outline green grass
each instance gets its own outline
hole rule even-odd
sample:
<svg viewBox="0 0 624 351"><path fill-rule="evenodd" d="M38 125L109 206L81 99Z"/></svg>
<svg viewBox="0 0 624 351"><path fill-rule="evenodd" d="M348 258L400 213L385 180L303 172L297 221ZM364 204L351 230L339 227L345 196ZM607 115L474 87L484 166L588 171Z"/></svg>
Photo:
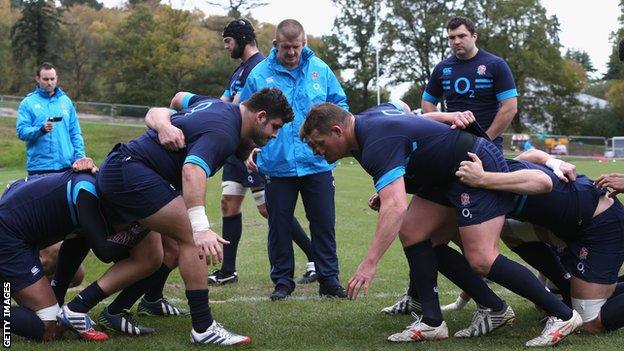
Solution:
<svg viewBox="0 0 624 351"><path fill-rule="evenodd" d="M386 341L387 335L401 330L413 320L408 316L389 317L379 313L381 308L393 303L405 291L407 279L407 267L400 245L395 242L380 263L368 297L352 301L321 300L316 297L318 285L298 286L290 300L272 303L267 298L272 289L266 246L267 229L266 222L257 212L251 198L244 202L244 232L239 248L238 262L239 284L211 288L210 295L212 311L217 320L233 330L252 336L255 344L240 349L283 350L407 350L422 349L445 350L449 349L474 350L524 349L524 342L538 334L542 327L537 321L541 316L529 302L514 295L496 285L491 285L516 311L517 318L514 327L506 327L487 337L468 340L449 340L437 343L409 344L391 344ZM344 160L336 170L337 244L341 270L341 278L344 284L357 267L371 240L378 215L367 208L366 201L373 189L371 180L358 165L350 160ZM42 345L13 337L13 347L20 350L39 350L44 347L48 350L174 350L189 349L190 317L168 318L140 318L141 323L157 328L157 335L136 338L113 334L110 340L99 344L79 342L68 333L67 340ZM83 123L88 153L99 162L116 142L139 134L143 129ZM609 335L595 336L573 336L562 345L561 350L620 349L624 341L623 332L616 332ZM220 175L209 179L207 200L209 216L219 233L220 217L219 201L220 193ZM579 171L593 177L605 172L624 171L624 163L601 163L591 160L576 161ZM175 270L167 284L165 294L181 306L185 306L184 289L179 273ZM85 263L87 273L85 281L79 289L71 289L70 297L99 277L107 267L90 255ZM451 333L470 323L474 304L470 304L464 311L445 314ZM12 128L10 119L0 119L0 133L10 149L3 149L2 161L5 152L18 153L24 146L20 141L5 140L6 135L15 136L5 131ZM23 158L0 170L0 185L23 175ZM440 298L443 304L454 301L459 290L444 278L440 278ZM297 275L303 272L306 257L295 248ZM300 203L297 208L297 216L306 228L305 214ZM103 307L103 302L91 312L95 318ZM515 258L505 247L504 253Z"/></svg>

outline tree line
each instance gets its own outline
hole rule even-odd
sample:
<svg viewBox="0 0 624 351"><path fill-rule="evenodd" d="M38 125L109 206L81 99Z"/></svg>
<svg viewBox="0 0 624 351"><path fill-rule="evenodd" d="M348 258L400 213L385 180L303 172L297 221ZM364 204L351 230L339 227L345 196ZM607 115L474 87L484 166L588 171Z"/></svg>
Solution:
<svg viewBox="0 0 624 351"><path fill-rule="evenodd" d="M445 27L448 20L455 15L469 16L477 24L478 46L505 59L513 72L519 92L519 113L513 124L514 131L536 131L563 134L607 135L624 135L624 68L617 58L617 40L624 36L624 15L620 16L620 27L613 32L614 52L610 59L609 70L601 80L589 80L589 74L595 71L587 53L582 50L569 50L563 54L559 38L559 24L555 16L549 16L538 0L331 0L339 10L332 33L321 37L308 36L308 45L341 76L352 111L356 112L376 104L376 66L375 51L379 50L379 72L389 84L407 83L411 87L403 97L412 107L418 107L423 89L434 66L449 54ZM58 66L61 86L75 100L163 106L176 91L184 90L219 96L232 71L238 63L230 58L221 46L221 30L230 19L243 15L255 23L260 51L268 54L276 25L253 20L253 9L266 3L258 0L208 1L223 6L224 16L206 16L203 12L175 9L156 0L130 0L119 8L105 8L95 0L62 0L58 6L54 1L36 0L0 0L0 49L1 69L0 93L23 95L34 87L34 66L43 61L52 61ZM601 109L584 103L576 97L581 91L610 101L609 108ZM382 98L387 99L390 90L383 87ZM624 0L619 7L624 12Z"/></svg>

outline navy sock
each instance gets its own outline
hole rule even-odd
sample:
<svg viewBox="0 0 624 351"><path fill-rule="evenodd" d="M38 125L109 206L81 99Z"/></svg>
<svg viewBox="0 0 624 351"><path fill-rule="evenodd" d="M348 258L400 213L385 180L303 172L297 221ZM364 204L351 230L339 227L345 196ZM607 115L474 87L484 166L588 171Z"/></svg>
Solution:
<svg viewBox="0 0 624 351"><path fill-rule="evenodd" d="M209 306L208 289L203 289L199 290L186 290L186 296L188 300L192 322L193 329L198 333L202 333L213 324L213 320Z"/></svg>
<svg viewBox="0 0 624 351"><path fill-rule="evenodd" d="M563 320L567 320L571 318L572 314L572 310L561 301L553 294L547 291L543 285L532 272L522 265L508 259L504 256L499 254L492 265L488 278L520 296L524 297L534 303L545 311L550 316L554 316Z"/></svg>
<svg viewBox="0 0 624 351"><path fill-rule="evenodd" d="M570 276L563 266L551 247L541 242L528 242L511 249L514 252L519 255L522 259L549 279L559 290L566 305L571 306L570 285Z"/></svg>
<svg viewBox="0 0 624 351"><path fill-rule="evenodd" d="M602 323L607 331L614 331L624 326L624 293L616 296L609 299L601 308L600 315Z"/></svg>
<svg viewBox="0 0 624 351"><path fill-rule="evenodd" d="M24 307L20 306L11 306L10 311L10 316L9 320L12 332L28 339L40 341L43 339L44 331L45 327L43 321L37 316L35 312Z"/></svg>
<svg viewBox="0 0 624 351"><path fill-rule="evenodd" d="M160 281L162 280L162 273L166 271L172 271L164 264L162 264L160 269L151 275L136 282L122 290L108 307L108 312L112 314L118 314L125 310L129 310L142 295ZM147 300L151 302L156 300ZM162 294L162 288L161 291L161 296ZM165 280L168 275L168 272Z"/></svg>
<svg viewBox="0 0 624 351"><path fill-rule="evenodd" d="M86 313L103 300L108 296L99 286L96 281L82 291L72 300L68 304L69 309L75 312Z"/></svg>
<svg viewBox="0 0 624 351"><path fill-rule="evenodd" d="M63 241L58 254L58 259L51 285L59 305L59 306L63 306L67 290L82 262L90 250L90 247L84 239L80 238L71 239Z"/></svg>
<svg viewBox="0 0 624 351"><path fill-rule="evenodd" d="M481 306L492 309L494 311L500 311L505 307L505 303L492 291L484 281L482 277L472 270L464 256L462 254L446 245L439 245L434 248L438 263L438 270L452 282L466 292Z"/></svg>
<svg viewBox="0 0 624 351"><path fill-rule="evenodd" d="M163 263L159 269L159 270L154 273L150 276L152 280L152 286L148 288L144 296L145 300L152 302L158 301L159 299L163 298L164 287L168 278L168 277L172 270L168 266Z"/></svg>
<svg viewBox="0 0 624 351"><path fill-rule="evenodd" d="M315 262L311 241L304 230L301 225L295 217L293 217L292 226L292 230L293 230L292 234L293 240L297 245L303 251L307 258L308 262Z"/></svg>
<svg viewBox="0 0 624 351"><path fill-rule="evenodd" d="M421 303L423 315L422 321L428 325L435 327L439 326L443 320L442 314L440 308L437 290L437 261L431 245L431 241L427 240L404 248L404 252L408 261L410 270L410 281L418 282L415 287Z"/></svg>
<svg viewBox="0 0 624 351"><path fill-rule="evenodd" d="M222 234L224 239L229 241L230 243L226 245L223 245L223 261L221 271L228 274L233 274L236 270L236 262L237 250L242 234L242 214L241 213L231 216L222 218L223 224Z"/></svg>

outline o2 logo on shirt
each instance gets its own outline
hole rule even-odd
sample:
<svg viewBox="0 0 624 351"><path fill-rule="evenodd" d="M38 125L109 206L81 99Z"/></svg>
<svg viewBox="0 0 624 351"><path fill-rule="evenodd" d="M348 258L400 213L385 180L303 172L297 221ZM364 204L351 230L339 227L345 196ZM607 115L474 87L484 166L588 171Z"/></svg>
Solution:
<svg viewBox="0 0 624 351"><path fill-rule="evenodd" d="M196 105L188 112L183 115L186 116L187 116L195 112L207 109L208 108L214 103L211 102L203 102Z"/></svg>
<svg viewBox="0 0 624 351"><path fill-rule="evenodd" d="M475 93L474 89L471 89L471 84L469 79L465 77L460 77L455 80L454 85L454 89L455 93L462 95L469 93L469 98L473 98L475 97Z"/></svg>

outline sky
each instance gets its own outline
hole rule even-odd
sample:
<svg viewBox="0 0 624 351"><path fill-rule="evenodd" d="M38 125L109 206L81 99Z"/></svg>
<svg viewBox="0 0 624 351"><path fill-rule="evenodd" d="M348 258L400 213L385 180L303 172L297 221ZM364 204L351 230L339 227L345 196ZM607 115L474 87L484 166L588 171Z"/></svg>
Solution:
<svg viewBox="0 0 624 351"><path fill-rule="evenodd" d="M597 78L606 73L606 65L611 52L612 44L609 40L610 33L618 28L617 18L620 12L618 6L619 0L539 0L546 9L549 16L556 15L560 23L561 31L559 35L564 53L566 48L588 51L594 67L599 71L593 75ZM333 20L339 11L332 4L331 0L264 0L270 4L252 11L254 18L262 22L277 23L286 18L293 18L299 20L303 25L307 33L316 36L330 33L333 25ZM162 3L170 3L173 7L190 9L198 8L207 14L225 14L224 10L217 6L207 5L205 0L169 0ZM123 0L103 0L105 6L114 6L124 2Z"/></svg>

